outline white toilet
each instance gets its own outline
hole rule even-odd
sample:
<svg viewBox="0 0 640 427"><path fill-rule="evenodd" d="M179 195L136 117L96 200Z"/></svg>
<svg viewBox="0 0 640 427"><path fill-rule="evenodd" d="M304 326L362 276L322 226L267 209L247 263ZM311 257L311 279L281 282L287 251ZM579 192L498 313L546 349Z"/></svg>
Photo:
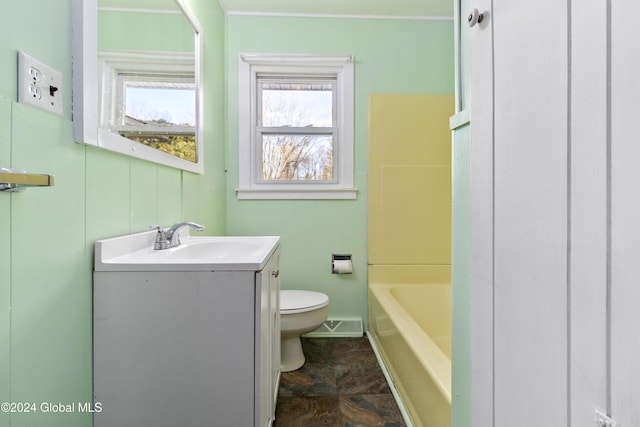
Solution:
<svg viewBox="0 0 640 427"><path fill-rule="evenodd" d="M305 359L301 345L300 336L319 328L327 318L328 312L329 299L327 295L318 292L301 290L280 290L281 365L281 372L289 372L298 369L303 366Z"/></svg>

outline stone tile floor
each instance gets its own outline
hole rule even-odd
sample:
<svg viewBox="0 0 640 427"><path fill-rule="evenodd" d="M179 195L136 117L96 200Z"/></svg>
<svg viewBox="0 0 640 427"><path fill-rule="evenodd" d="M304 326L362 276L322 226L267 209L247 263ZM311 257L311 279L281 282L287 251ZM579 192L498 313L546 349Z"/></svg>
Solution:
<svg viewBox="0 0 640 427"><path fill-rule="evenodd" d="M306 360L305 365L299 370L282 374L274 427L310 427L321 426L344 427L406 427L403 419L367 338L302 338L303 350Z"/></svg>

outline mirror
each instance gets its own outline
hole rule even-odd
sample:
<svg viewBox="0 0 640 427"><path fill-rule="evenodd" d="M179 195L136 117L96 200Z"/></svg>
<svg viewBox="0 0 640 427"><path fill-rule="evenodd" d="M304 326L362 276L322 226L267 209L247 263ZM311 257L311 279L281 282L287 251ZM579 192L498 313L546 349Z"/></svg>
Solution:
<svg viewBox="0 0 640 427"><path fill-rule="evenodd" d="M200 27L183 0L74 0L73 110L74 132L76 141L193 172L203 173L202 114L202 93L200 81Z"/></svg>

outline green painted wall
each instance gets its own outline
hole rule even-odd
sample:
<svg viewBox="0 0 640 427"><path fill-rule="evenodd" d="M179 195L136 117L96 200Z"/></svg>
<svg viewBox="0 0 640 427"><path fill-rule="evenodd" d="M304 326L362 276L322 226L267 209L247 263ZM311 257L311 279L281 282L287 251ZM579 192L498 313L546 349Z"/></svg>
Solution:
<svg viewBox="0 0 640 427"><path fill-rule="evenodd" d="M96 239L145 230L150 223L171 224L184 218L207 224L209 234L223 234L225 230L224 122L224 16L216 4L205 0L190 0L191 6L205 29L205 141L206 175L196 175L130 158L73 142L71 111L71 0L29 0L22 2L3 2L0 17L0 116L0 165L25 169L31 172L55 174L56 184L53 188L29 189L23 193L0 193L0 327L0 401L69 403L91 401L92 247ZM17 103L17 50L23 50L63 73L65 113L61 118ZM48 414L39 412L35 414L0 414L0 425L10 427L33 426L62 427L91 426L91 414Z"/></svg>
<svg viewBox="0 0 640 427"><path fill-rule="evenodd" d="M368 153L368 95L375 92L451 94L454 90L453 53L453 21L427 21L227 16L228 124L227 230L229 234L270 234L282 236L281 284L283 288L311 289L325 292L330 296L330 317L361 317L366 323L367 285L367 175ZM238 133L237 66L239 52L338 54L354 54L355 60L355 184L359 191L357 200L303 201L257 201L237 200L235 190L238 184ZM349 253L353 255L354 275L331 275L331 253Z"/></svg>
<svg viewBox="0 0 640 427"><path fill-rule="evenodd" d="M469 66L470 32L464 20L459 24L458 61L460 73L456 83L458 96L460 113L452 120L453 139L452 158L452 191L453 195L452 212L452 311L453 315L452 364L452 427L471 427L470 411L471 399L470 393L471 377L470 352L470 250L471 246L470 235L470 169L471 127L469 121L471 103L469 93L470 66ZM455 0L463 18L470 9L470 0Z"/></svg>
<svg viewBox="0 0 640 427"><path fill-rule="evenodd" d="M99 10L98 15L99 36L98 41L99 49L174 51L193 52L194 48L193 37L193 31L187 19L181 15L173 14L133 13Z"/></svg>
<svg viewBox="0 0 640 427"><path fill-rule="evenodd" d="M470 427L469 415L470 409L470 376L471 372L470 359L470 291L469 287L470 281L470 187L469 183L470 127L468 123L455 129L453 137L452 168L452 191L453 195L452 212L452 313L453 317L452 364L452 427Z"/></svg>

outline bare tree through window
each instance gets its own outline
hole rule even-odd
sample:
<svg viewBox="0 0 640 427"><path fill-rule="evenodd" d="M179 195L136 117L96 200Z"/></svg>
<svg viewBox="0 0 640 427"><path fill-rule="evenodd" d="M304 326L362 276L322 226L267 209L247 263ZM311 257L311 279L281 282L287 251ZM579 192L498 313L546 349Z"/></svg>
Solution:
<svg viewBox="0 0 640 427"><path fill-rule="evenodd" d="M267 181L276 180L287 180L330 181L334 179L333 168L334 132L333 105L334 87L332 83L320 82L305 82L296 83L276 81L264 81L261 85L261 125L260 130L262 137L262 179Z"/></svg>

